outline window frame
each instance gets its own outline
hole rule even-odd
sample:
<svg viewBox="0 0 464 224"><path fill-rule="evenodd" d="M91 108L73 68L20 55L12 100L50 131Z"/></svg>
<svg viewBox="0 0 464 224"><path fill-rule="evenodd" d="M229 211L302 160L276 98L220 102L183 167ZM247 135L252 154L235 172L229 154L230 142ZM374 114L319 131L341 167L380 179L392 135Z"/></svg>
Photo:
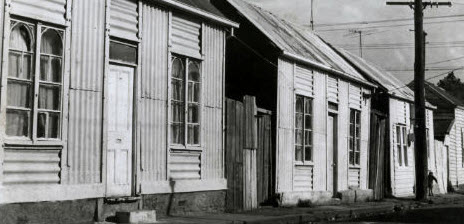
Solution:
<svg viewBox="0 0 464 224"><path fill-rule="evenodd" d="M314 99L305 95L295 94L294 109L295 111L293 117L294 118L293 131L294 138L293 143L294 147L293 148L294 163L297 165L313 165L314 163L314 106L314 102L313 104ZM301 97L303 101L303 113L297 111L297 103L298 97ZM297 160L296 155L296 147L302 147L302 160ZM296 137L298 131L302 131L302 138L303 144L297 144ZM298 128L296 123L297 115L302 115L302 128ZM311 153L311 159L306 161L306 147L310 147ZM306 142L306 132L312 133L310 137L311 141L308 145ZM310 118L311 127L306 128L306 116L309 116ZM306 111L306 102L309 102L311 110L308 114Z"/></svg>
<svg viewBox="0 0 464 224"><path fill-rule="evenodd" d="M169 70L169 79L168 83L170 91L169 92L169 119L168 124L169 136L168 141L171 150L202 151L203 141L202 143L203 135L203 125L202 121L203 113L203 71L202 67L203 61L197 58L175 53L171 53L170 57ZM184 68L183 81L182 79L183 87L183 95L184 99L183 104L183 121L181 122L183 127L183 132L182 143L173 143L172 138L173 133L172 130L173 119L172 114L173 107L172 106L173 99L172 95L173 89L172 83L173 79L172 72L173 63L175 59L180 59ZM192 62L197 62L200 78L199 76L199 81L194 83L199 85L199 99L198 97L199 102L189 102L189 84L194 81L189 81L189 67ZM189 125L194 125L198 126L198 144L188 144L188 131ZM189 123L188 118L188 112L190 103L196 104L198 108L198 123Z"/></svg>
<svg viewBox="0 0 464 224"><path fill-rule="evenodd" d="M361 165L361 130L361 116L361 111L357 109L350 108L350 118L348 122L349 122L349 155L348 160L350 167L360 167ZM354 119L355 119L352 123L351 117L352 119L352 113L354 113ZM353 128L353 134L351 131L352 126ZM357 128L359 129L359 133L357 133ZM351 157L351 154L353 154L353 157ZM353 158L353 161L350 159Z"/></svg>
<svg viewBox="0 0 464 224"><path fill-rule="evenodd" d="M21 26L26 26L29 35L31 60L30 75L30 106L28 122L28 136L21 136L7 135L6 131L7 127L5 122L5 129L3 133L5 137L5 143L11 145L53 145L62 146L65 138L64 134L65 118L65 106L68 100L65 98L66 68L67 53L66 48L67 44L67 28L55 25L44 24L43 22L34 20L28 20L12 17L8 22L8 37L4 44L4 52L8 61L4 64L3 73L5 73L2 81L6 86L2 99L5 103L1 104L4 111L3 119L6 121L6 113L9 109L14 110L18 107L8 105L8 81L17 79L9 77L10 71L10 53L19 50L10 48L10 40L13 30ZM46 114L47 119L46 123L49 123L49 113L54 113L59 114L57 120L57 138L53 138L47 137L48 125L45 125L44 129L45 137L38 137L38 126L39 114ZM61 41L61 55L43 53L41 49L44 34L49 30L53 30L59 37ZM58 95L59 93L57 109L48 109L39 107L40 99L40 87L46 87L59 88ZM59 82L41 79L41 60L42 56L48 57L48 77L50 75L53 58L59 58L60 61Z"/></svg>
<svg viewBox="0 0 464 224"><path fill-rule="evenodd" d="M396 124L395 127L396 136L395 140L395 144L394 144L396 148L398 161L398 165L401 167L409 167L409 159L408 154L409 150L408 143L408 133L406 125L402 124ZM397 131L400 130L399 132Z"/></svg>

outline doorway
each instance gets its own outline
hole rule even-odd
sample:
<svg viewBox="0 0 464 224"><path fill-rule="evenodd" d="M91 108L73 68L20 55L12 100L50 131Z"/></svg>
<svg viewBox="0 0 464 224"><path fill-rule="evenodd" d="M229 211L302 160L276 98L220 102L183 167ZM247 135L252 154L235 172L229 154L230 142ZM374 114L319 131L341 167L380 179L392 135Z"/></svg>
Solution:
<svg viewBox="0 0 464 224"><path fill-rule="evenodd" d="M337 159L337 155L338 151L337 146L338 139L337 122L337 115L335 114L329 113L327 121L327 191L332 192L334 196L337 192L337 172L338 168Z"/></svg>
<svg viewBox="0 0 464 224"><path fill-rule="evenodd" d="M106 190L107 196L130 196L132 183L132 166L133 124L133 92L134 68L129 66L110 64L107 80L107 113L108 117L107 140L107 186Z"/></svg>

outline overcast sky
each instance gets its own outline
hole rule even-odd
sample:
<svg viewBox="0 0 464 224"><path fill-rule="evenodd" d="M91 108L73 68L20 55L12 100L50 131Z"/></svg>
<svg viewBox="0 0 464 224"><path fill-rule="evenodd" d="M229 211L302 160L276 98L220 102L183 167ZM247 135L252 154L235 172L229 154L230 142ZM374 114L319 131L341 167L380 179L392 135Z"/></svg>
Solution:
<svg viewBox="0 0 464 224"><path fill-rule="evenodd" d="M391 26L402 24L412 24L413 20L409 21L380 23L372 23L364 25L323 26L323 24L346 23L353 22L413 18L413 10L406 6L387 6L385 0L314 0L314 20L316 33L329 42L335 45L339 45L359 55L359 35L350 34L349 29L361 29L367 35L363 35L362 40L365 47L363 51L363 57L389 70L404 82L410 82L413 78L414 49L412 44L414 40L413 25L405 26ZM449 69L464 67L464 0L455 0L453 7L427 8L424 12L425 17L442 17L433 19L426 19L424 27L428 34L427 39L430 44L426 53L427 66L436 69ZM310 20L311 0L246 0L297 24L308 25ZM396 44L405 44L407 48L398 49L398 45L394 49L372 49L372 47L386 48L377 44ZM447 70L426 71L426 79L446 72ZM464 69L454 72L464 81ZM435 83L444 76L429 80ZM462 15L454 17L443 17L441 16ZM434 63L446 60L451 60L443 63ZM322 31L324 30L337 30L335 31ZM399 70L411 70L409 71L397 71ZM392 45L385 46L390 48ZM451 59L461 58L456 60Z"/></svg>

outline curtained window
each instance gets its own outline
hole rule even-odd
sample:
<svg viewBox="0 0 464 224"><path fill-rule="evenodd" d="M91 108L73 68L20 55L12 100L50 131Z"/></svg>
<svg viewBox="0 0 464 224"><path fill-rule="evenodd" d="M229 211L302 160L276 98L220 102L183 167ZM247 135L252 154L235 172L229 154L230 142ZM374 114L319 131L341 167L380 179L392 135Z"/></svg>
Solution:
<svg viewBox="0 0 464 224"><path fill-rule="evenodd" d="M35 139L60 139L62 84L63 46L62 31L58 29L12 20L9 49L8 68L6 131L7 136L24 137ZM40 48L37 53L35 47L40 43ZM40 29L40 35L36 38L37 29ZM36 64L40 65L37 72L35 68Z"/></svg>
<svg viewBox="0 0 464 224"><path fill-rule="evenodd" d="M171 143L175 145L187 145L200 146L200 119L201 81L200 63L198 61L188 58L177 56L172 57L171 76L171 117L170 121L171 131Z"/></svg>
<svg viewBox="0 0 464 224"><path fill-rule="evenodd" d="M312 161L313 157L312 134L313 127L312 126L312 99L304 96L296 95L295 110L295 160L299 162Z"/></svg>

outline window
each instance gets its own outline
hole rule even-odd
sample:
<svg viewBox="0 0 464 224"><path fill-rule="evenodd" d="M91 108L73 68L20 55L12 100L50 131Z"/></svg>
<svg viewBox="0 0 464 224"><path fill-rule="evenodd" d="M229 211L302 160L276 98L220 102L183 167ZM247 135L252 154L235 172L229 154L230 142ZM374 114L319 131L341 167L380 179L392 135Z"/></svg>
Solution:
<svg viewBox="0 0 464 224"><path fill-rule="evenodd" d="M303 162L306 161L312 161L313 154L312 153L313 146L312 141L312 99L300 95L296 95L295 121L295 160Z"/></svg>
<svg viewBox="0 0 464 224"><path fill-rule="evenodd" d="M398 157L399 165L402 166L408 166L408 151L407 138L407 134L406 127L402 125L397 125L396 128L396 136L397 136L396 140L396 144Z"/></svg>
<svg viewBox="0 0 464 224"><path fill-rule="evenodd" d="M200 62L187 58L175 56L172 57L171 78L171 123L171 143L177 145L200 145L200 115L201 81Z"/></svg>
<svg viewBox="0 0 464 224"><path fill-rule="evenodd" d="M461 159L462 163L461 161L462 164L462 167L464 167L464 129L461 129L461 155L462 161Z"/></svg>
<svg viewBox="0 0 464 224"><path fill-rule="evenodd" d="M360 134L361 134L360 130L361 126L360 123L361 116L360 118L361 112L359 111L354 109L350 109L350 128L349 135L350 133L349 140L349 164L352 165L360 165L360 149L361 145Z"/></svg>
<svg viewBox="0 0 464 224"><path fill-rule="evenodd" d="M60 138L61 116L61 110L63 50L63 31L55 28L12 20L9 48L8 65L7 92L6 135L10 136L37 139L56 139ZM36 38L36 30L40 30L39 36ZM40 49L35 49L36 44L40 44ZM39 70L35 69L35 64L39 64Z"/></svg>

